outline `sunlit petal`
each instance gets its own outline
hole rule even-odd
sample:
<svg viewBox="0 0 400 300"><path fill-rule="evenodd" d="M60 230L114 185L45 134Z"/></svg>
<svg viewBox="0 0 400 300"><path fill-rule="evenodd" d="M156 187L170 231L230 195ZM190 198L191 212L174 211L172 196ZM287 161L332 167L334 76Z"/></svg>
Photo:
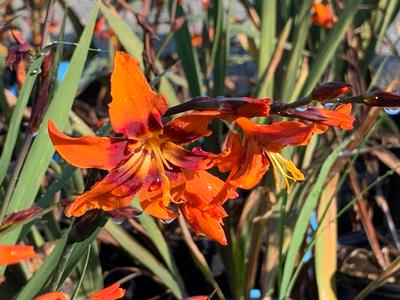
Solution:
<svg viewBox="0 0 400 300"><path fill-rule="evenodd" d="M59 154L69 163L77 167L84 168L94 168L108 170L114 168L127 157L125 151L127 141L119 139L114 139L102 137L91 136L87 136L76 138L69 137L58 130L53 122L49 121L48 126L49 135L51 140Z"/></svg>
<svg viewBox="0 0 400 300"><path fill-rule="evenodd" d="M125 289L121 288L119 283L115 283L111 285L92 294L90 296L87 300L110 300L121 299L125 294Z"/></svg>
<svg viewBox="0 0 400 300"><path fill-rule="evenodd" d="M308 125L298 122L293 121L279 122L272 123L271 125L259 125L245 118L238 118L237 123L242 129L245 135L246 136L254 138L262 146L265 151L276 152L281 152L285 146L291 146L304 145L308 143L315 130L316 126L315 124L308 124Z"/></svg>
<svg viewBox="0 0 400 300"><path fill-rule="evenodd" d="M165 97L161 94L155 93L149 85L140 69L139 63L132 57L122 52L118 51L115 56L115 61L114 70L111 77L111 91L112 101L109 105L109 111L111 123L114 131L122 133L127 137L132 138L140 136L152 131L160 130L162 127L161 117L167 109L167 103Z"/></svg>
<svg viewBox="0 0 400 300"><path fill-rule="evenodd" d="M44 294L33 299L34 300L65 300L69 299L67 297L64 293L60 292L50 292L45 294Z"/></svg>
<svg viewBox="0 0 400 300"><path fill-rule="evenodd" d="M74 200L68 207L64 213L69 217L73 216L78 217L90 210L95 209L100 209L107 211L129 206L133 197L143 184L150 166L150 154L145 151L141 151L136 153L123 165L117 169L113 170L101 181L96 184L88 191Z"/></svg>
<svg viewBox="0 0 400 300"><path fill-rule="evenodd" d="M33 258L35 255L34 249L32 246L18 245L0 245L0 265L6 265L19 263L21 261Z"/></svg>
<svg viewBox="0 0 400 300"><path fill-rule="evenodd" d="M212 131L208 129L208 126L212 120L220 116L220 113L215 111L207 111L201 112L191 113L174 119L166 124L163 131L163 137L177 144L183 144L191 142L196 140L201 137L211 135Z"/></svg>

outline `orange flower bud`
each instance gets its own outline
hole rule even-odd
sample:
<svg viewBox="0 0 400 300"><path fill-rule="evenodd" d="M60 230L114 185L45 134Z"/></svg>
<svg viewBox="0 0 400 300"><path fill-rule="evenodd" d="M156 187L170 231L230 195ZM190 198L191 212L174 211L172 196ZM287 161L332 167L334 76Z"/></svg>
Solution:
<svg viewBox="0 0 400 300"><path fill-rule="evenodd" d="M352 85L344 82L327 82L315 87L311 93L311 95L312 99L321 102L326 102L326 101L347 93L352 89Z"/></svg>

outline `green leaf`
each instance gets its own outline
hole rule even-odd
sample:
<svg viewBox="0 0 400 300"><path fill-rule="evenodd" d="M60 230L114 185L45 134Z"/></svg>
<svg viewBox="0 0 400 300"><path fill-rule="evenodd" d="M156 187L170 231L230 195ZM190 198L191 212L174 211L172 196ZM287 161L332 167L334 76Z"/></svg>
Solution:
<svg viewBox="0 0 400 300"><path fill-rule="evenodd" d="M265 73L274 53L275 45L274 40L275 42L276 26L276 17L277 13L276 6L276 0L265 0L262 2L261 13L261 20L260 43L259 53L258 68L258 80L260 81ZM265 85L262 85L258 93L258 97L261 98L272 97L273 86L273 82L272 80Z"/></svg>
<svg viewBox="0 0 400 300"><path fill-rule="evenodd" d="M137 260L146 267L158 277L171 291L177 298L182 299L185 293L180 289L178 284L174 278L171 274L147 249L142 246L121 228L111 222L108 222L105 227L105 228L113 237L128 254Z"/></svg>
<svg viewBox="0 0 400 300"><path fill-rule="evenodd" d="M305 0L302 4L300 11L295 20L294 28L295 28L293 47L290 53L287 66L285 70L285 74L282 80L282 84L281 89L280 96L284 101L288 101L292 94L295 88L299 71L299 68L303 59L303 52L308 34L311 21L311 6L314 0Z"/></svg>
<svg viewBox="0 0 400 300"><path fill-rule="evenodd" d="M175 31L174 35L175 39L177 52L180 59L181 59L183 68L186 76L189 87L191 97L203 95L205 90L201 76L200 65L197 53L192 45L191 38L189 31L188 23L186 20L179 30ZM176 9L176 14L175 14L177 18L184 15L184 12L180 4L177 4Z"/></svg>
<svg viewBox="0 0 400 300"><path fill-rule="evenodd" d="M47 256L40 268L35 273L21 290L19 294L13 299L17 300L30 300L38 294L42 289L42 288L51 277L63 252L63 250L66 244L69 231L66 231L56 245L49 256Z"/></svg>
<svg viewBox="0 0 400 300"><path fill-rule="evenodd" d="M296 222L288 250L284 267L282 281L279 293L279 300L282 300L289 296L287 293L290 282L295 266L295 262L298 255L306 232L309 225L309 220L312 212L315 208L317 204L324 186L327 177L332 166L336 160L340 152L347 146L348 142L344 142L335 149L328 157L322 167L315 183L306 199Z"/></svg>
<svg viewBox="0 0 400 300"><path fill-rule="evenodd" d="M96 5L88 21L73 55L64 79L57 89L45 115L37 135L28 154L10 202L7 213L25 209L31 206L40 186L40 184L50 162L54 152L54 148L48 136L47 129L47 123L50 119L54 121L60 129L65 127L68 119L68 112L70 111L85 63L98 11L98 5ZM17 229L4 236L0 237L0 244L11 244L15 243L21 229Z"/></svg>
<svg viewBox="0 0 400 300"><path fill-rule="evenodd" d="M37 72L40 68L44 58L44 55L38 55L35 59L31 64L26 76L26 80L21 88L17 103L13 110L12 115L8 129L6 138L0 160L0 184L2 183L6 175L15 146L17 140L24 111L26 107L32 91L34 84L39 72Z"/></svg>
<svg viewBox="0 0 400 300"><path fill-rule="evenodd" d="M141 224L145 230L148 236L155 246L162 257L169 270L173 275L176 279L177 283L178 283L181 290L184 291L185 289L183 281L178 269L177 268L175 262L164 237L154 218L149 215L144 211L138 218ZM135 197L133 204L136 208L141 209L141 207L138 201L137 197Z"/></svg>

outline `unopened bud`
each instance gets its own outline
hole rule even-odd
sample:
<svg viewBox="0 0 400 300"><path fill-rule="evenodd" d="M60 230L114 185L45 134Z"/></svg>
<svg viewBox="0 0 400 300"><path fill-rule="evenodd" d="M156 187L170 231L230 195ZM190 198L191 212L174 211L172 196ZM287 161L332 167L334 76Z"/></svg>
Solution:
<svg viewBox="0 0 400 300"><path fill-rule="evenodd" d="M86 239L90 236L100 227L105 224L107 220L103 215L103 211L95 209L91 211L80 217L74 225L70 232L69 237L71 241L76 242L80 242Z"/></svg>
<svg viewBox="0 0 400 300"><path fill-rule="evenodd" d="M325 102L331 99L333 99L341 95L343 95L347 93L352 89L352 85L349 84L344 82L326 82L316 87L311 93L311 98L314 100L321 102Z"/></svg>
<svg viewBox="0 0 400 300"><path fill-rule="evenodd" d="M364 99L364 103L370 106L385 107L400 107L400 95L395 93L380 91L379 90L368 94L366 96Z"/></svg>
<svg viewBox="0 0 400 300"><path fill-rule="evenodd" d="M49 52L45 57L41 66L40 73L40 83L37 96L35 101L32 107L32 111L30 120L29 125L29 129L32 133L37 131L44 114L46 108L49 101L50 94L50 87L52 78L51 74L52 60L52 52Z"/></svg>

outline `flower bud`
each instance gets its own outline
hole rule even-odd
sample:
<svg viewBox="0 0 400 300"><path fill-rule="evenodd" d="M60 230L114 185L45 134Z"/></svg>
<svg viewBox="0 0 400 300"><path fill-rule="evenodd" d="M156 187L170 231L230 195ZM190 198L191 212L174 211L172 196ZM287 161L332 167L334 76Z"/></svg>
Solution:
<svg viewBox="0 0 400 300"><path fill-rule="evenodd" d="M41 66L40 79L40 83L37 96L35 101L32 107L32 111L30 120L29 125L29 129L32 133L37 131L48 103L49 102L51 81L52 81L51 71L52 63L52 52L49 52L45 57Z"/></svg>
<svg viewBox="0 0 400 300"><path fill-rule="evenodd" d="M366 96L364 99L364 103L370 106L385 107L400 107L400 95L394 93L381 91L379 90L368 94Z"/></svg>
<svg viewBox="0 0 400 300"><path fill-rule="evenodd" d="M311 93L311 98L314 100L321 102L326 102L331 99L335 98L339 96L347 93L352 89L352 85L349 84L344 82L326 82L316 87Z"/></svg>

